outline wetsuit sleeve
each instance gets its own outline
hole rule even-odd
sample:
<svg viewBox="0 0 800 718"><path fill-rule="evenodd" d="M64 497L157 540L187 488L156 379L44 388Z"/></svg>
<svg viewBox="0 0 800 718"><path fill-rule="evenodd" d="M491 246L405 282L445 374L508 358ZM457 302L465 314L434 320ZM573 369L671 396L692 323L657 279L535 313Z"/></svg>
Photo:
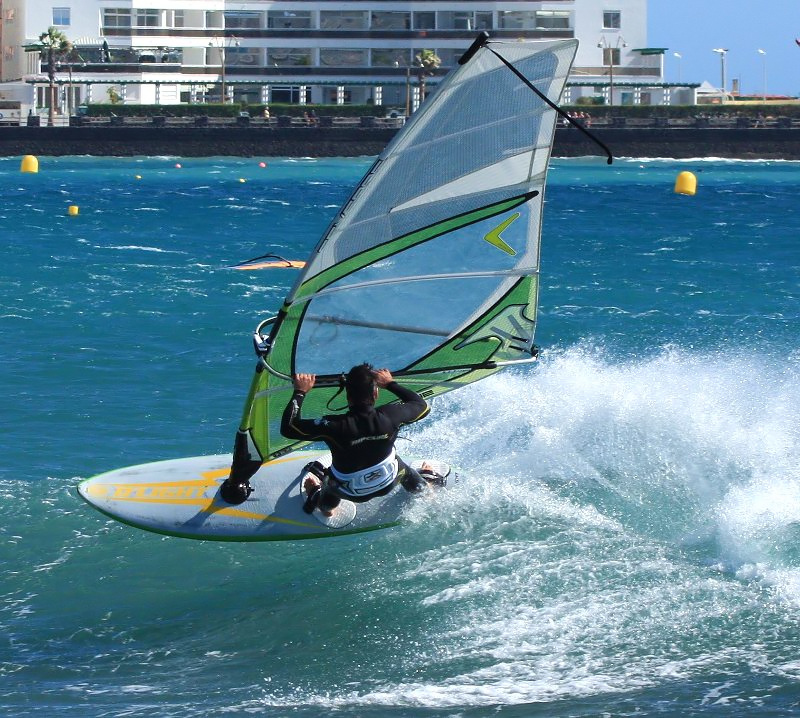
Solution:
<svg viewBox="0 0 800 718"><path fill-rule="evenodd" d="M407 424L420 420L429 414L430 408L426 401L417 393L393 381L384 387L389 391L396 395L403 403L389 405L381 408L399 424Z"/></svg>
<svg viewBox="0 0 800 718"><path fill-rule="evenodd" d="M306 393L295 390L283 413L281 423L280 432L286 438L311 440L321 438L320 427L316 421L302 418L301 413L302 404Z"/></svg>

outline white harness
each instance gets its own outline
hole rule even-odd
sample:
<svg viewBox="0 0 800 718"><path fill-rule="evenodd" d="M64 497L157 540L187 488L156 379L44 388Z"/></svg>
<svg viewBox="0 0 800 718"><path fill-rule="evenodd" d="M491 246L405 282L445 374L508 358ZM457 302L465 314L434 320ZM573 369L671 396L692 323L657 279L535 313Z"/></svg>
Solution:
<svg viewBox="0 0 800 718"><path fill-rule="evenodd" d="M351 473L341 473L331 466L330 471L337 484L337 488L343 493L353 496L361 496L377 492L391 485L396 477L398 470L396 455L393 449L387 458L374 466Z"/></svg>

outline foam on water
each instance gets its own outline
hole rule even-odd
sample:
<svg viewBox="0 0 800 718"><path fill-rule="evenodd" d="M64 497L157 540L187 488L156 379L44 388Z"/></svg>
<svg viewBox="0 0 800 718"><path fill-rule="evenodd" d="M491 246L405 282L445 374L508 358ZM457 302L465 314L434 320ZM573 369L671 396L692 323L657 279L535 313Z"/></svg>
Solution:
<svg viewBox="0 0 800 718"><path fill-rule="evenodd" d="M5 274L0 285L5 456L0 472L0 630L0 704L5 714L208 716L212 714L381 717L688 714L725 709L788 714L798 699L796 641L800 611L800 443L795 238L785 228L796 209L798 175L790 164L703 162L700 194L690 201L671 195L676 163L625 161L608 173L600 161L557 161L548 195L542 277L541 362L530 370L511 370L436 401L430 419L405 431L401 455L442 457L454 465L460 479L451 489L413 504L405 527L364 536L287 544L229 545L166 539L111 522L81 503L73 491L79 476L146 460L228 451L252 369L248 331L284 297L297 274L279 270L243 276L229 266L266 250L304 257L369 161L272 161L259 179L231 190L231 178L244 175L242 160L185 160L180 174L157 159L120 161L49 159L37 180L8 173ZM82 215L66 219L60 180L52 189L47 178L61 168L84 179L69 189ZM96 175L116 191L97 192ZM146 183L131 182L133 166Z"/></svg>

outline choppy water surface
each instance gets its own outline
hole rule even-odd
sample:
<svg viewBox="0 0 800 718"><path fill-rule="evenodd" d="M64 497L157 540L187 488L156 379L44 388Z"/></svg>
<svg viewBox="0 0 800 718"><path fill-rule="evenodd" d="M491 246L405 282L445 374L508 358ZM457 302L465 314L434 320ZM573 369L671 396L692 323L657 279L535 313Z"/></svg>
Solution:
<svg viewBox="0 0 800 718"><path fill-rule="evenodd" d="M143 461L229 451L254 363L249 336L257 321L275 310L296 276L289 270L236 273L229 265L267 251L303 259L370 160L288 160L144 158L42 158L39 175L23 175L15 158L0 160L2 267L0 271L0 377L4 460L0 466L0 707L4 715L147 716L403 716L790 715L800 702L800 456L798 318L800 283L800 163L620 160L610 168L598 160L555 161L548 190L543 247L539 366L508 372L436 401L430 418L406 432L401 448L448 459L461 470L457 489L413 507L408 526L368 536L285 544L231 545L162 538L108 521L76 498L77 477ZM697 173L700 191L692 199L672 194L675 175L685 168Z"/></svg>

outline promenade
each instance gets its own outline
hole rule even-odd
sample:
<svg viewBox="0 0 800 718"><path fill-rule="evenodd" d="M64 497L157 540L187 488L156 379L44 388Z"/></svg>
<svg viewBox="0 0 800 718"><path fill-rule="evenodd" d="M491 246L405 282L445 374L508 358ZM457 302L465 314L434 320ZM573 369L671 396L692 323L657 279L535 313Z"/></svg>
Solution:
<svg viewBox="0 0 800 718"><path fill-rule="evenodd" d="M329 118L327 125L309 125L286 117L267 123L260 119L238 118L223 120L208 118L117 118L84 118L70 126L43 127L13 126L0 127L0 156L35 155L51 156L74 155L119 156L164 155L187 156L281 156L296 157L359 156L379 154L400 127L399 122L374 118ZM710 121L703 118L683 120L613 118L592 124L591 131L610 148L614 156L686 158L695 157L752 158L800 160L800 124L785 118L768 123L757 123L746 118ZM559 157L602 155L600 148L580 131L572 127L560 126L556 132L553 155Z"/></svg>

